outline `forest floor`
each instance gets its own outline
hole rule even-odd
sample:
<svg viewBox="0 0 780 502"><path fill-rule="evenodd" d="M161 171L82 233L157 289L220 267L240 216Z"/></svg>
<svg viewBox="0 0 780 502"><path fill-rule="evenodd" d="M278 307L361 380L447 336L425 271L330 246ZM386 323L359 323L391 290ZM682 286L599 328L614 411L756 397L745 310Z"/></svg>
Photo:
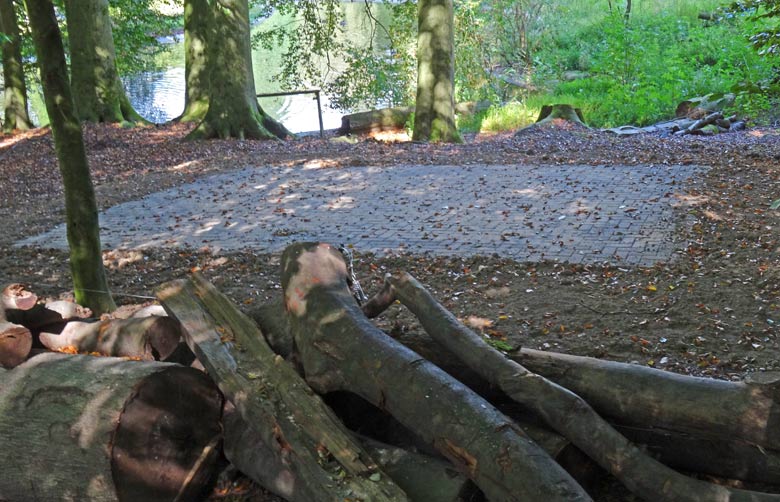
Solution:
<svg viewBox="0 0 780 502"><path fill-rule="evenodd" d="M454 257L408 254L378 256L355 249L355 273L369 294L378 289L387 271L405 270L416 276L453 312L492 339L504 343L637 363L682 373L740 380L753 373L780 369L780 211L769 207L780 195L780 129L756 129L707 137L616 136L582 128L546 128L527 133L469 137L463 146L381 142L367 137L355 144L308 138L285 142L220 141L182 142L189 126L177 125L127 129L104 125L88 125L84 127L88 154L100 208L106 208L211 174L246 167L298 166L314 162L320 167L375 166L391 169L397 165L705 165L686 186L688 224L675 229L682 251L675 260L646 267L607 262L584 264L515 261L496 255ZM41 296L67 296L70 286L66 253L57 250L12 247L16 240L43 232L64 221L63 197L51 135L45 130L0 138L0 215L6 223L0 237L0 282L24 282ZM105 254L110 285L119 303L144 302L158 284L198 269L245 309L279 297L279 255L250 252L155 248L138 251L113 250ZM402 308L394 307L377 322L395 337L419 336L423 331Z"/></svg>

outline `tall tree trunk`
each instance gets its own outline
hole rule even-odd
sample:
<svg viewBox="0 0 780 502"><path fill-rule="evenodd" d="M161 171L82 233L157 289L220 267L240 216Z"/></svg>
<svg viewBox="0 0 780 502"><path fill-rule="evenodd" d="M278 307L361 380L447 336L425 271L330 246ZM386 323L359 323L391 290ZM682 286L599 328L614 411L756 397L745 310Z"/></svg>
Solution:
<svg viewBox="0 0 780 502"><path fill-rule="evenodd" d="M184 110L178 121L183 122L200 122L206 114L209 101L208 97L209 85L207 61L207 51L208 17L197 13L208 12L208 0L184 0L184 36L185 58L185 75L186 89Z"/></svg>
<svg viewBox="0 0 780 502"><path fill-rule="evenodd" d="M413 140L421 141L463 142L455 125L454 108L454 13L452 0L420 0L418 9L418 76Z"/></svg>
<svg viewBox="0 0 780 502"><path fill-rule="evenodd" d="M7 42L2 44L2 59L5 88L4 99L4 118L3 131L9 133L16 129L21 130L27 130L32 127L27 108L27 93L22 63L21 48L19 30L13 0L0 0L0 31L11 39Z"/></svg>
<svg viewBox="0 0 780 502"><path fill-rule="evenodd" d="M89 308L97 315L116 309L109 290L102 261L97 207L86 155L80 124L76 116L67 75L67 70L61 36L51 0L27 0L27 9L40 69L46 107L50 119L60 171L63 181L65 197L67 235L70 251L70 264L76 301L80 304Z"/></svg>
<svg viewBox="0 0 780 502"><path fill-rule="evenodd" d="M116 65L116 56L109 12L108 0L65 0L65 7L69 35L71 62L71 81L78 119L83 121L98 122L144 122L143 118L134 110L124 90Z"/></svg>
<svg viewBox="0 0 780 502"><path fill-rule="evenodd" d="M251 56L248 0L210 0L206 2L193 2L191 16L207 16L207 57L210 82L209 91L209 108L201 124L189 135L189 139L225 138L262 139L282 138L290 134L283 126L266 115L257 103Z"/></svg>

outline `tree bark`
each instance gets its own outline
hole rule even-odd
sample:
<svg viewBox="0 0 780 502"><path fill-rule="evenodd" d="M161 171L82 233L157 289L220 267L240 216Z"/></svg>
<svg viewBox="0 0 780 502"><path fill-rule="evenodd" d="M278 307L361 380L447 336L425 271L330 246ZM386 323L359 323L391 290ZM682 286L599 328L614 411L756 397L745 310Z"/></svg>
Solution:
<svg viewBox="0 0 780 502"><path fill-rule="evenodd" d="M199 122L205 117L209 104L208 92L209 84L207 58L208 16L198 14L208 10L208 0L184 0L184 37L185 59L185 83L186 87L184 111L179 118L179 122Z"/></svg>
<svg viewBox="0 0 780 502"><path fill-rule="evenodd" d="M242 458L251 463L254 455L269 454L287 468L274 480L266 479L267 474L257 480L287 499L295 501L341 501L347 492L371 501L402 501L407 499L402 491L383 474L320 399L314 396L298 374L266 345L256 326L201 277L195 276L191 281L178 281L164 285L157 291L160 301L172 317L179 319L185 329L187 342L237 410L249 437L259 439L258 452L242 452L232 460ZM237 340L248 354L234 349L228 341ZM257 442L252 440L245 448L254 448ZM250 464L247 472L258 472Z"/></svg>
<svg viewBox="0 0 780 502"><path fill-rule="evenodd" d="M10 309L6 310L7 319L12 322L23 325L32 331L39 331L44 328L50 331L56 331L56 325L60 325L59 330L63 327L66 322L77 319L81 320L90 318L92 314L91 310L85 308L71 301L59 300L41 304L37 304L32 308L28 310Z"/></svg>
<svg viewBox="0 0 780 502"><path fill-rule="evenodd" d="M0 495L10 500L134 500L155 501L192 500L199 496L215 463L219 436L222 399L214 384L202 372L164 363L141 363L112 358L99 358L48 353L37 356L11 371L0 372L0 441L4 453L0 458Z"/></svg>
<svg viewBox="0 0 780 502"><path fill-rule="evenodd" d="M469 389L433 365L379 331L362 313L352 297L346 282L346 265L340 253L329 245L308 243L289 246L282 255L282 283L291 327L308 382L320 393L343 390L355 393L380 408L385 410L435 448L475 482L491 501L522 500L591 500L582 488L538 446L527 438L514 423Z"/></svg>
<svg viewBox="0 0 780 502"><path fill-rule="evenodd" d="M291 135L282 125L272 119L258 106L252 66L249 26L248 0L213 0L211 4L204 2L192 3L191 23L204 23L207 27L207 55L209 78L209 107L202 122L188 135L188 139L228 138L251 139L267 139L282 138Z"/></svg>
<svg viewBox="0 0 780 502"><path fill-rule="evenodd" d="M20 34L13 0L0 0L0 31L6 35L10 40L2 44L2 60L5 91L4 96L4 115L3 132L10 133L15 130L27 130L33 127L28 114L28 107L27 92L22 59Z"/></svg>
<svg viewBox="0 0 780 502"><path fill-rule="evenodd" d="M769 449L780 450L780 380L766 383L734 382L686 376L641 366L527 349L508 356L529 370L544 376L579 395L600 413L626 426L649 427L699 436L726 442L737 441Z"/></svg>
<svg viewBox="0 0 780 502"><path fill-rule="evenodd" d="M134 110L126 94L117 69L108 0L64 0L69 37L71 61L71 83L78 120L93 122L146 122L143 118Z"/></svg>
<svg viewBox="0 0 780 502"><path fill-rule="evenodd" d="M65 197L67 237L70 251L70 266L73 279L76 302L89 308L97 315L114 310L116 306L109 291L102 260L97 207L80 125L75 115L60 32L52 5L50 0L27 0L27 9L36 49L47 110L51 124L60 171L63 181Z"/></svg>
<svg viewBox="0 0 780 502"><path fill-rule="evenodd" d="M455 126L454 105L454 9L452 0L420 0L418 7L418 37L417 42L418 76L413 137L415 141L435 141L458 143L463 142Z"/></svg>
<svg viewBox="0 0 780 502"><path fill-rule="evenodd" d="M488 345L476 334L464 326L449 312L445 309L409 274L401 274L388 279L398 299L414 313L431 336L489 381L497 385L516 401L542 417L548 425L564 436L617 478L634 493L649 501L663 500L700 501L725 500L738 501L780 500L780 496L727 488L683 476L648 456L619 433L603 419L581 398L567 389L527 370Z"/></svg>
<svg viewBox="0 0 780 502"><path fill-rule="evenodd" d="M81 353L98 353L105 356L140 358L142 360L164 360L176 349L182 334L182 328L178 322L168 317L151 316L151 317L127 319L110 319L93 322L72 321L65 324L61 332L40 332L39 337L40 341L47 349L56 350L71 347Z"/></svg>

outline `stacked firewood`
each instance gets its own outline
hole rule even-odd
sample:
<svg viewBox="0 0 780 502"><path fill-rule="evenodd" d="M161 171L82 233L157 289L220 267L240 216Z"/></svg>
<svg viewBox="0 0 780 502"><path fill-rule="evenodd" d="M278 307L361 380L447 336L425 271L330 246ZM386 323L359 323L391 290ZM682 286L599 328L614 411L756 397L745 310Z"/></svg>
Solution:
<svg viewBox="0 0 780 502"><path fill-rule="evenodd" d="M43 499L64 497L53 488L67 474L75 498L134 499L189 500L203 492L220 450L237 470L288 501L456 501L460 500L525 501L590 500L589 485L605 470L644 500L780 500L780 380L731 382L682 376L645 367L526 349L500 353L456 319L413 277L404 273L387 276L384 288L361 307L352 296L347 280L351 275L341 252L326 244L294 244L282 256L283 303L257 308L250 319L201 275L161 285L158 291L165 327L120 327L140 325L140 316L91 322L60 314L61 331L23 322L34 311L54 310L48 305L6 308L7 317L37 344L121 356L125 359L41 354L0 375L0 442L12 453L0 461L0 499L22 499L32 485ZM430 336L411 349L380 331L370 319L390 308L408 308ZM23 470L29 463L76 456L76 446L84 448L85 416L100 438L88 470L59 468L43 473ZM208 374L179 365L130 359L172 358L184 351L191 352ZM178 426L170 430L160 426L163 419ZM177 468L164 471L160 463L170 462Z"/></svg>

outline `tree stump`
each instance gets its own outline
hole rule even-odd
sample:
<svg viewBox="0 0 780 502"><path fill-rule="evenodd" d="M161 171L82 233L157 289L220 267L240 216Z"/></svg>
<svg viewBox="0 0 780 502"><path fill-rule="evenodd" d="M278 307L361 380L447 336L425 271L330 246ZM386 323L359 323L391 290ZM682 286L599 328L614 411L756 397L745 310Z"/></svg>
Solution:
<svg viewBox="0 0 780 502"><path fill-rule="evenodd" d="M121 359L47 353L34 357L13 370L0 372L0 443L4 446L0 459L0 499L19 500L167 501L196 499L203 490L214 467L220 435L221 394L205 374L189 368L157 362L140 363Z"/></svg>

